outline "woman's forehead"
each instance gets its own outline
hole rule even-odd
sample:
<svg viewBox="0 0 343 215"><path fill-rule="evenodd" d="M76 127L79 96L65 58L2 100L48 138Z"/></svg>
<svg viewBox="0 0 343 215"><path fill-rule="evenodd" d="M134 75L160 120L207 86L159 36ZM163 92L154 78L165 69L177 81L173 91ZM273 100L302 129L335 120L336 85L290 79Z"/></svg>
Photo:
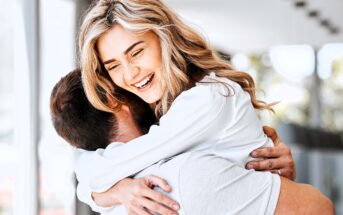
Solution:
<svg viewBox="0 0 343 215"><path fill-rule="evenodd" d="M128 30L124 28L120 25L115 25L98 39L97 44L97 48L99 52L101 58L106 58L108 55L119 56L125 53L125 52L129 47L138 42L149 43L153 40L158 39L154 33L150 32L136 32Z"/></svg>

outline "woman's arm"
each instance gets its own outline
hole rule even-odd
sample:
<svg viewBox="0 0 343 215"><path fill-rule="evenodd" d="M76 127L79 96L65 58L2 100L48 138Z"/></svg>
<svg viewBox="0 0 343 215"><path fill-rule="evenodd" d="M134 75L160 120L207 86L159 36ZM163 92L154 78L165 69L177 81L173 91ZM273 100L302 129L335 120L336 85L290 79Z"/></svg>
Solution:
<svg viewBox="0 0 343 215"><path fill-rule="evenodd" d="M259 158L265 158L265 160L248 162L247 167L249 169L253 169L261 171L265 171L267 170L278 174L291 180L294 180L296 175L295 164L292 155L291 150L284 144L283 144L281 140L276 133L275 129L265 126L263 128L266 135L274 141L274 147L265 147L254 150L251 154L252 157Z"/></svg>
<svg viewBox="0 0 343 215"><path fill-rule="evenodd" d="M109 145L105 150L101 149L94 152L83 151L76 159L76 173L79 180L87 186L94 192L104 192L122 179L134 174L160 160L182 152L206 140L216 136L223 124L230 115L224 107L227 107L228 101L233 99L223 96L227 94L225 87L219 84L209 84L195 87L182 93L174 102L167 114L161 118L159 126L152 126L148 134L135 139L125 144L113 145Z"/></svg>
<svg viewBox="0 0 343 215"><path fill-rule="evenodd" d="M108 190L102 193L92 193L92 197L98 206L92 207L93 211L94 209L98 212L103 212L116 205L122 204L125 208L128 214L138 214L147 215L152 214L149 212L157 213L162 215L173 214L177 214L177 211L180 207L178 203L166 196L152 189L157 186L164 190L166 192L171 192L172 190L167 181L157 176L149 175L144 177L135 179L127 178L120 181L115 185Z"/></svg>

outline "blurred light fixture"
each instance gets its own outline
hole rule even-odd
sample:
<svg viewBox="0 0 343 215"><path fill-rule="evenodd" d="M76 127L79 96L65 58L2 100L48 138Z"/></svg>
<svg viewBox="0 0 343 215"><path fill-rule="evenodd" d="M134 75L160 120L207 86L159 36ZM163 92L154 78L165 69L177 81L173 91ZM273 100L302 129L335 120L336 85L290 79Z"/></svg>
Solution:
<svg viewBox="0 0 343 215"><path fill-rule="evenodd" d="M331 27L329 28L330 30L331 35L332 34L336 34L340 33L340 32L339 28L335 27Z"/></svg>
<svg viewBox="0 0 343 215"><path fill-rule="evenodd" d="M325 27L331 26L330 25L330 21L328 19L324 19L320 21L320 24Z"/></svg>
<svg viewBox="0 0 343 215"><path fill-rule="evenodd" d="M294 2L295 7L298 8L302 8L306 7L307 4L306 1L302 1L298 0Z"/></svg>
<svg viewBox="0 0 343 215"><path fill-rule="evenodd" d="M308 12L308 16L311 17L316 18L317 16L318 18L320 13L316 10L312 10Z"/></svg>
<svg viewBox="0 0 343 215"><path fill-rule="evenodd" d="M248 69L250 65L250 61L248 56L244 54L240 53L234 55L231 61L233 66L235 67L235 69L241 70L243 71Z"/></svg>
<svg viewBox="0 0 343 215"><path fill-rule="evenodd" d="M268 100L273 101L280 101L280 97L281 99L281 103L292 104L300 104L305 102L308 95L307 91L300 85L288 83L283 83L275 85L269 86L268 95Z"/></svg>
<svg viewBox="0 0 343 215"><path fill-rule="evenodd" d="M291 81L299 81L305 77L310 75L314 72L315 68L315 53L312 47L308 45L284 45L282 46L276 46L271 48L269 52L272 65L275 70L282 76L287 79Z"/></svg>
<svg viewBox="0 0 343 215"><path fill-rule="evenodd" d="M307 9L310 8L308 2L303 0L296 0L293 2L295 7L300 9L304 9L304 10L310 18L317 18L318 22L319 22L320 26L324 27L330 34L338 34L340 33L340 29L336 26L338 25L333 25L333 23L328 19L327 18L319 19L320 15L320 11L315 9Z"/></svg>

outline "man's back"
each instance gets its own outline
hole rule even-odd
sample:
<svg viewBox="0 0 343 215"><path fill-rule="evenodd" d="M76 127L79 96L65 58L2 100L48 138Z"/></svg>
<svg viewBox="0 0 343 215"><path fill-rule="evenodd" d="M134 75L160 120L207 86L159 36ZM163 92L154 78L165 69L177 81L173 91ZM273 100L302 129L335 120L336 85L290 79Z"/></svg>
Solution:
<svg viewBox="0 0 343 215"><path fill-rule="evenodd" d="M197 151L183 153L168 159L165 159L152 165L138 173L135 178L143 177L149 175L157 175L167 180L173 190L170 194L156 187L154 189L170 197L180 203L181 209L177 212L181 215L218 214L218 215L225 214L272 214L275 209L278 199L280 184L272 186L270 180L266 180L267 177L279 177L267 172L256 172L252 170L247 170L223 158L218 156ZM127 213L122 205L103 213L104 214L126 215ZM279 179L276 183L280 183Z"/></svg>

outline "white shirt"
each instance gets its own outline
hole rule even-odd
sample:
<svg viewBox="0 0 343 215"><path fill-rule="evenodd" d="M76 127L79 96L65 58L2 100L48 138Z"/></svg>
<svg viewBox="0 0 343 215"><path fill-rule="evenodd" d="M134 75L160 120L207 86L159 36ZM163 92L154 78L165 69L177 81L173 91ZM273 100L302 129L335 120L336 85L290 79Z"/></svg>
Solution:
<svg viewBox="0 0 343 215"><path fill-rule="evenodd" d="M203 151L223 157L243 167L252 159L248 154L255 149L264 146L273 146L272 142L263 132L261 123L257 117L248 93L242 90L239 84L225 78L216 77L213 73L206 77L194 87L181 93L175 100L167 113L161 117L159 125L154 125L150 128L149 133L126 143L112 143L105 149L99 149L94 152L80 150L76 158L76 174L80 184L78 188L78 196L96 209L90 197L90 191L97 192L103 192L122 179L132 175L144 169L161 160L186 151ZM219 81L228 84L215 83Z"/></svg>

